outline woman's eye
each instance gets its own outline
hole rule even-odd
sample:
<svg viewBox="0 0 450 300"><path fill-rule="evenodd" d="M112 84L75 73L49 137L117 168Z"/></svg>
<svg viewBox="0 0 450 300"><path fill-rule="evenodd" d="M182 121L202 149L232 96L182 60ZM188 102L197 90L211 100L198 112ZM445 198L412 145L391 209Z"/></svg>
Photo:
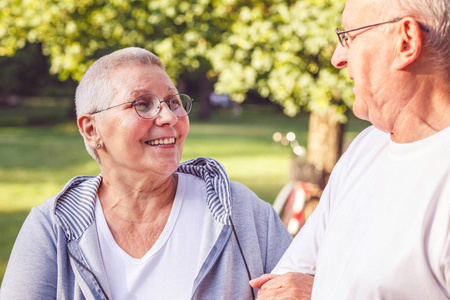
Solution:
<svg viewBox="0 0 450 300"><path fill-rule="evenodd" d="M181 104L181 103L180 99L176 98L175 98L171 100L170 103L171 105L180 106Z"/></svg>
<svg viewBox="0 0 450 300"><path fill-rule="evenodd" d="M136 100L135 106L140 107L144 107L142 108L147 107L149 106L148 102L141 100L137 101Z"/></svg>

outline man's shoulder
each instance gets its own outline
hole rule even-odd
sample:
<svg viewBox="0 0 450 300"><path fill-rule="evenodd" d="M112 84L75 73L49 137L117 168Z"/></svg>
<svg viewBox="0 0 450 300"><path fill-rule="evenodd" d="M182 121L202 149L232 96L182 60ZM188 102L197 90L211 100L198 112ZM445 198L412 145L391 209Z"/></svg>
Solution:
<svg viewBox="0 0 450 300"><path fill-rule="evenodd" d="M358 152L366 153L379 147L383 147L387 143L390 141L390 137L389 133L381 131L372 125L361 131L351 143L346 151L354 155Z"/></svg>
<svg viewBox="0 0 450 300"><path fill-rule="evenodd" d="M373 125L371 125L361 131L356 137L353 142L353 143L357 143L368 139L371 140L373 139L378 140L384 140L389 139L390 136L389 133L384 132L378 129Z"/></svg>

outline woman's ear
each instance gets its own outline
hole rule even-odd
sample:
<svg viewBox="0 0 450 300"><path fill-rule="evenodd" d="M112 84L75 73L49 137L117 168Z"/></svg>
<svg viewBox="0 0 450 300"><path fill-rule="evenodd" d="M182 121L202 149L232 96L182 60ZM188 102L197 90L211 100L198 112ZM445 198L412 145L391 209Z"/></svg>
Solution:
<svg viewBox="0 0 450 300"><path fill-rule="evenodd" d="M101 137L98 131L98 127L97 124L91 114L84 114L79 117L77 121L78 127L81 133L85 138L85 139L91 147L92 148L97 148L97 146L101 141Z"/></svg>
<svg viewBox="0 0 450 300"><path fill-rule="evenodd" d="M397 32L398 34L398 39L396 45L396 56L393 65L393 67L399 70L405 68L414 62L419 56L421 52L423 44L423 40L422 33L419 23L414 19L409 17L404 17L400 22L400 27Z"/></svg>

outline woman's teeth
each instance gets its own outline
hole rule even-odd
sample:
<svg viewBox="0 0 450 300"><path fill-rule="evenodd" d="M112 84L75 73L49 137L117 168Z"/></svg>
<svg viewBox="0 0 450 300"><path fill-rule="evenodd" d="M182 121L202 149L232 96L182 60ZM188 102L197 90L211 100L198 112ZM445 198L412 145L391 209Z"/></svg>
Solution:
<svg viewBox="0 0 450 300"><path fill-rule="evenodd" d="M146 143L152 146L166 145L170 145L175 143L175 138L165 138L163 139L159 139L148 141Z"/></svg>

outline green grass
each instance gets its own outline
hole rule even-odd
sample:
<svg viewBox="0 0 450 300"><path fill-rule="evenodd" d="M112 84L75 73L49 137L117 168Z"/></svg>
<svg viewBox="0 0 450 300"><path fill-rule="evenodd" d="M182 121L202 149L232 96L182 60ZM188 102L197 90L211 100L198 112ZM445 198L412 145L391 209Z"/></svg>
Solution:
<svg viewBox="0 0 450 300"><path fill-rule="evenodd" d="M70 107L70 101L43 101L44 105L38 109L31 109L32 101L13 109L0 108L0 283L3 276L12 246L22 223L32 206L43 204L44 200L58 192L69 179L77 175L97 175L100 170L97 164L87 153L74 121L66 120L67 111ZM284 133L293 131L301 145L306 145L308 118L304 115L293 118L285 116L271 106L248 106L241 117L233 117L230 113L222 111L215 114L212 120L203 123L191 118L191 129L185 144L183 160L201 156L211 157L218 160L225 166L231 180L240 181L249 187L265 201L272 202L281 188L288 179L291 149L272 142L272 134L277 131ZM350 140L368 124L351 118L347 126L346 139ZM58 125L29 125L40 124L48 117Z"/></svg>

